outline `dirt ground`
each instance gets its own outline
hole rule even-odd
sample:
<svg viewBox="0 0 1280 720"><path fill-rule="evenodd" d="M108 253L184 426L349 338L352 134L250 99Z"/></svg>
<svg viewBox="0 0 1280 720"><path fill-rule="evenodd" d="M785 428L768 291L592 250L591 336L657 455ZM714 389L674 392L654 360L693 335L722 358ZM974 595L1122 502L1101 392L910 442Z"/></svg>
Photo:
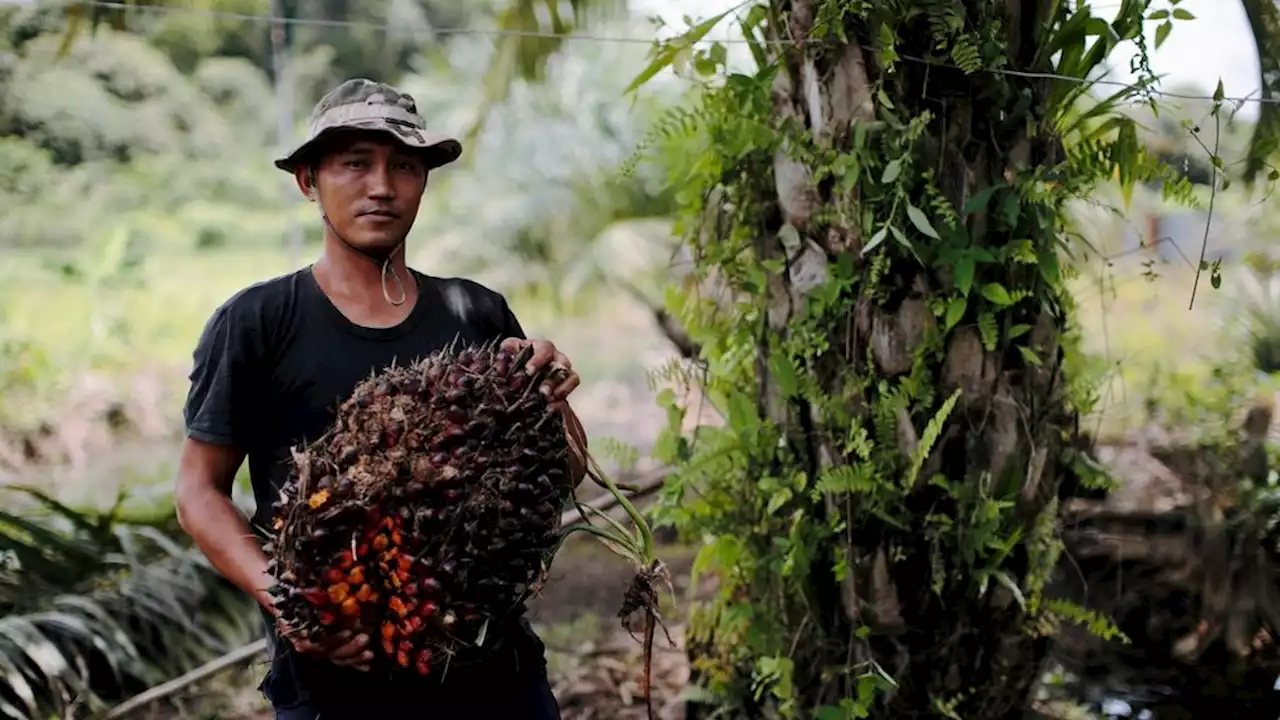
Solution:
<svg viewBox="0 0 1280 720"><path fill-rule="evenodd" d="M565 720L640 720L647 717L644 693L641 644L623 629L616 615L632 574L626 563L589 538L579 535L560 551L541 595L530 603L531 619L547 647L548 670ZM260 660L224 672L130 716L134 720L270 720L273 716L256 687L266 669ZM659 630L654 646L653 689L655 716L664 720L683 720L681 694L689 675L683 647L683 628L679 623L689 600L688 579L694 553L686 547L670 546L663 548L660 556L670 566L677 606L668 622L673 648Z"/></svg>

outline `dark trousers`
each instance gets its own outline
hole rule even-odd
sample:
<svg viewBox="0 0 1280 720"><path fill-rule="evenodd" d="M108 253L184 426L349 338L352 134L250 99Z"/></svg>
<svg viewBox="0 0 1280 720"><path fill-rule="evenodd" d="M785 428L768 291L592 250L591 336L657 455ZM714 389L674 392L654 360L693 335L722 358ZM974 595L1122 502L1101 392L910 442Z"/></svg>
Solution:
<svg viewBox="0 0 1280 720"><path fill-rule="evenodd" d="M276 720L398 720L562 720L559 707L544 671L522 679L523 683L494 682L493 686L468 692L466 696L439 700L427 699L412 707L385 708L372 699L366 704L353 697L349 706L338 707L309 703L275 709Z"/></svg>

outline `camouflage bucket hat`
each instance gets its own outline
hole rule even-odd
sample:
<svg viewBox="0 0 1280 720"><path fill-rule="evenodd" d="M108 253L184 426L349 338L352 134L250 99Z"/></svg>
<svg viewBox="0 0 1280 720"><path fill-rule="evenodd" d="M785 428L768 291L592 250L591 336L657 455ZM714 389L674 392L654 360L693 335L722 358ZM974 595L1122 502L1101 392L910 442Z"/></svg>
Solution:
<svg viewBox="0 0 1280 720"><path fill-rule="evenodd" d="M312 114L307 138L286 155L275 161L275 166L290 173L303 162L321 139L339 130L369 130L387 133L404 146L420 150L429 170L454 162L462 153L460 141L446 135L427 130L425 120L418 114L414 98L388 85L361 78L344 82L324 96L316 106Z"/></svg>

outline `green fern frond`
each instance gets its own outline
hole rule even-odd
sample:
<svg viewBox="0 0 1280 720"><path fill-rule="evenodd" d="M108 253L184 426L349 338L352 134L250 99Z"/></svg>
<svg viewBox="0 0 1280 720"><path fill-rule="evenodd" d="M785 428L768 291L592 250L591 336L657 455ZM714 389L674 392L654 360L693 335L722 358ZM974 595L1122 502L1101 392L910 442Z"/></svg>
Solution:
<svg viewBox="0 0 1280 720"><path fill-rule="evenodd" d="M916 450L911 459L911 464L904 482L904 487L909 488L913 487L925 460L933 450L936 443L941 434L946 421L953 410L962 392L957 388L927 424L924 431L921 435Z"/></svg>
<svg viewBox="0 0 1280 720"><path fill-rule="evenodd" d="M952 60L966 73L974 73L984 68L980 51L971 35L958 38L951 51Z"/></svg>
<svg viewBox="0 0 1280 720"><path fill-rule="evenodd" d="M593 452L603 458L608 458L614 461L622 471L628 471L634 468L642 457L639 450L615 437L609 436L604 436L592 439Z"/></svg>
<svg viewBox="0 0 1280 720"><path fill-rule="evenodd" d="M854 494L865 494L874 492L878 486L876 476L869 470L867 465L860 464L834 467L823 470L819 476L817 486L822 492L837 494L845 493Z"/></svg>
<svg viewBox="0 0 1280 720"><path fill-rule="evenodd" d="M647 370L645 374L648 387L651 392L656 392L664 387L672 386L677 391L686 391L696 386L697 378L693 375L689 364L683 358L674 356L669 358L659 366Z"/></svg>
<svg viewBox="0 0 1280 720"><path fill-rule="evenodd" d="M989 311L984 311L979 314L977 322L977 326L982 343L984 348L989 352L995 350L999 335L999 329L994 315Z"/></svg>
<svg viewBox="0 0 1280 720"><path fill-rule="evenodd" d="M652 149L661 142L669 142L680 139L693 137L706 126L708 114L703 105L696 102L690 105L675 106L668 109L659 116L638 143L634 152L622 163L619 172L623 177L633 176L640 161L649 154Z"/></svg>

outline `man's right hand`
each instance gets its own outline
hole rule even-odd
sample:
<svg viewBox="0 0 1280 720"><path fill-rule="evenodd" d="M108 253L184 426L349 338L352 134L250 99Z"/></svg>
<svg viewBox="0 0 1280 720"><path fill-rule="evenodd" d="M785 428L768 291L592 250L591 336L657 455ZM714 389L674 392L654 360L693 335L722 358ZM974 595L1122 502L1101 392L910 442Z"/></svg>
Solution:
<svg viewBox="0 0 1280 720"><path fill-rule="evenodd" d="M234 477L245 456L244 452L232 446L205 443L188 438L183 445L177 482L176 499L179 521L213 565L240 588L251 594L272 616L276 615L267 588L275 581L266 570L267 560L240 512L230 499ZM328 659L336 664L361 670L368 670L372 659L367 635L338 637L321 645L293 638L282 626L280 637L290 641L299 652L309 656Z"/></svg>
<svg viewBox="0 0 1280 720"><path fill-rule="evenodd" d="M343 631L338 633L324 643L315 643L291 634L281 621L277 621L277 630L282 638L288 640L299 653L312 657L329 660L337 665L363 671L369 670L373 655L369 648L369 636L365 634L352 635L351 631Z"/></svg>

